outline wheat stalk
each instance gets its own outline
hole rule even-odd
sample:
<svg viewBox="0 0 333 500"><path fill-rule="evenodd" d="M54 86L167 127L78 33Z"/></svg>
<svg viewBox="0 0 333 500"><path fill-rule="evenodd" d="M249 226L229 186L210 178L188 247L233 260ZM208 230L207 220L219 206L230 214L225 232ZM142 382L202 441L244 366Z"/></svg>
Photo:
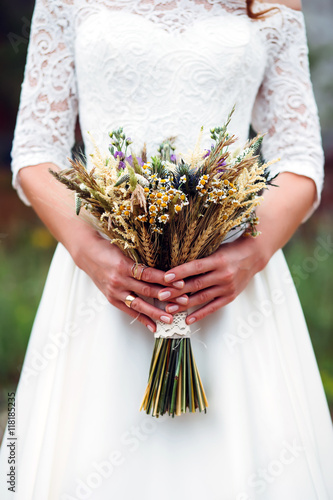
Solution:
<svg viewBox="0 0 333 500"><path fill-rule="evenodd" d="M184 236L184 238L179 254L179 261L178 265L187 261L187 257L195 236L196 231L197 227L197 220L195 219L188 225L188 230Z"/></svg>
<svg viewBox="0 0 333 500"><path fill-rule="evenodd" d="M157 255L154 243L153 243L149 234L144 224L143 224L138 232L138 238L139 244L142 248L140 252L139 252L142 258L146 263L150 267L155 267Z"/></svg>
<svg viewBox="0 0 333 500"><path fill-rule="evenodd" d="M190 261L197 259L200 254L203 247L206 242L211 235L215 233L214 227L210 225L204 229L199 235L197 239L196 237L195 243L192 247L187 260Z"/></svg>
<svg viewBox="0 0 333 500"><path fill-rule="evenodd" d="M170 267L172 268L177 266L178 264L179 251L180 241L177 232L174 232L171 239L170 252Z"/></svg>

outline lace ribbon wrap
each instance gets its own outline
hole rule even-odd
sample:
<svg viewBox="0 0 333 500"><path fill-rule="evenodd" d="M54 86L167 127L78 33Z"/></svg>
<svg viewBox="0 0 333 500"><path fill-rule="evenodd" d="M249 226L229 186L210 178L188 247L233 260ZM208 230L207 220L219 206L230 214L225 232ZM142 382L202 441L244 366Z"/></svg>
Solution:
<svg viewBox="0 0 333 500"><path fill-rule="evenodd" d="M173 339L186 338L190 338L191 334L191 330L190 326L186 324L185 320L188 315L188 311L178 313L174 314L172 324L167 324L159 320L156 321L156 331L154 335L155 338L169 338ZM165 310L165 302L162 302L157 299L154 299L154 305L160 309Z"/></svg>

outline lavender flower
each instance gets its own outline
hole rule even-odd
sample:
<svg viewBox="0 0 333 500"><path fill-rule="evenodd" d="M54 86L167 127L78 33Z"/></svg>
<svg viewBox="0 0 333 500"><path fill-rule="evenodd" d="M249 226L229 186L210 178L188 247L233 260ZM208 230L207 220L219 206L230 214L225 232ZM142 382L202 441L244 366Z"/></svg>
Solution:
<svg viewBox="0 0 333 500"><path fill-rule="evenodd" d="M116 151L114 154L114 156L115 160L118 157L121 159L119 160L123 160L125 157L124 153L121 151Z"/></svg>
<svg viewBox="0 0 333 500"><path fill-rule="evenodd" d="M127 162L133 167L133 158L131 154L130 156L126 157ZM141 157L136 157L137 160L140 166L143 166L144 164L144 163Z"/></svg>
<svg viewBox="0 0 333 500"><path fill-rule="evenodd" d="M219 172L223 172L226 170L222 168L222 167L226 165L226 162L225 161L221 159L220 161L219 159L217 166L218 166L217 171Z"/></svg>

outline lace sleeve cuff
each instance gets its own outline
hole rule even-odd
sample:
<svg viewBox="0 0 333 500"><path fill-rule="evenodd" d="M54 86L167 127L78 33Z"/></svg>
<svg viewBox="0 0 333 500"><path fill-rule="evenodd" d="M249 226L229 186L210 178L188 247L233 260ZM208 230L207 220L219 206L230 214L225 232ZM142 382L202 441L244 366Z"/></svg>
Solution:
<svg viewBox="0 0 333 500"><path fill-rule="evenodd" d="M320 204L322 187L323 183L323 176L319 176L317 170L312 162L305 163L303 162L298 162L289 163L283 162L279 162L270 166L270 171L272 175L284 172L288 172L293 173L307 177L312 179L316 185L316 189L317 193L316 200L302 221L303 223L308 220Z"/></svg>
<svg viewBox="0 0 333 500"><path fill-rule="evenodd" d="M20 198L27 206L31 205L24 192L20 183L19 174L20 170L28 166L35 166L39 164L46 163L53 163L61 168L65 168L69 166L68 162L58 153L53 151L48 152L45 150L40 151L32 151L27 154L21 156L17 156L12 162L12 185L14 189L16 189L17 193Z"/></svg>
<svg viewBox="0 0 333 500"><path fill-rule="evenodd" d="M322 146L318 113L311 82L308 58L308 50L303 13L280 5L280 12L271 16L271 28L263 32L268 44L268 53L265 74L253 109L252 122L254 129L260 132L267 132L263 142L263 154L266 161L281 157L282 160L272 166L271 171L275 173L282 172L291 172L311 178L315 182L317 190L317 198L315 203L304 219L306 221L319 205L324 175L324 159Z"/></svg>

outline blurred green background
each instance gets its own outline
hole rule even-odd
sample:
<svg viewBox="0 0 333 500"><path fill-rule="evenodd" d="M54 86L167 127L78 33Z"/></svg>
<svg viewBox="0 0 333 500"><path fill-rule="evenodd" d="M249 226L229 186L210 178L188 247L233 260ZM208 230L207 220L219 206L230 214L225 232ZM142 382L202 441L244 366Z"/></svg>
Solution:
<svg viewBox="0 0 333 500"><path fill-rule="evenodd" d="M42 225L31 209L23 205L11 187L10 160L10 151L25 61L33 2L29 0L15 0L3 6L0 24L0 60L3 76L0 80L0 292L0 439L6 420L7 392L16 388L32 325L56 242ZM295 281L308 325L328 401L333 413L333 253L326 249L326 255L322 250L321 259L317 259L318 237L332 242L333 212L333 29L333 8L329 0L318 0L315 5L309 0L302 0L307 27L313 83L321 120L326 160L326 180L321 207L306 224L302 225L285 248L285 254Z"/></svg>

